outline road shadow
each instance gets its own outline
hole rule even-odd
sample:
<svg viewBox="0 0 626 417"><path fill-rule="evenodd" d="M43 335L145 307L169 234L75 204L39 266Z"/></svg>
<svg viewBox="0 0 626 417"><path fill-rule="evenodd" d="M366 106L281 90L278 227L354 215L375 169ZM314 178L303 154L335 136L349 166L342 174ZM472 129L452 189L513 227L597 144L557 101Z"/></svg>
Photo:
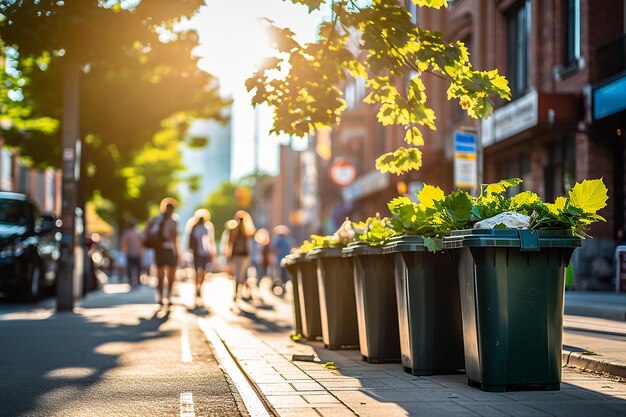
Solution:
<svg viewBox="0 0 626 417"><path fill-rule="evenodd" d="M246 328L260 333L284 332L292 329L291 321L287 317L287 320L277 320L276 317L267 318L263 317L263 310L268 310L253 305L238 301L232 311L239 316L244 317L250 320L250 325L247 325Z"/></svg>
<svg viewBox="0 0 626 417"><path fill-rule="evenodd" d="M47 415L55 415L55 405L63 406L63 398L70 399L78 398L101 380L106 373L120 366L120 356L134 347L120 345L122 350L112 350L104 345L125 344L139 344L146 341L170 336L159 328L169 319L169 309L143 306L135 306L141 297L126 294L111 296L101 294L82 301L80 308L75 309L76 313L54 313L47 315L36 314L38 310L29 305L23 306L22 311L10 311L0 315L0 370L0 415L14 416L29 415L36 411L40 412L45 403ZM147 304L145 300L141 304Z"/></svg>

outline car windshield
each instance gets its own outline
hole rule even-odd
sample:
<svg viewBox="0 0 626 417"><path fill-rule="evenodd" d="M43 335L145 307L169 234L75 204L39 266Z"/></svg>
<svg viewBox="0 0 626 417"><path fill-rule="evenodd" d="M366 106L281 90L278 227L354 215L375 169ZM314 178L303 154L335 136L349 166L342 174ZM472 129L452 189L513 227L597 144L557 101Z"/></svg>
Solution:
<svg viewBox="0 0 626 417"><path fill-rule="evenodd" d="M20 201L12 200L4 200L0 199L0 223L4 224L24 226L28 226L28 213L27 206L24 202Z"/></svg>

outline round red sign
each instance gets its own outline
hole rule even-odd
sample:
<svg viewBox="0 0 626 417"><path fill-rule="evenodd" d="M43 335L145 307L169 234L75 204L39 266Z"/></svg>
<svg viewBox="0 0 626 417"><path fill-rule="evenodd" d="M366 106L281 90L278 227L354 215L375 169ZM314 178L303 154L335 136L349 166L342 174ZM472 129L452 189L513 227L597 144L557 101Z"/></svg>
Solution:
<svg viewBox="0 0 626 417"><path fill-rule="evenodd" d="M344 187L349 185L356 179L357 173L356 167L350 162L342 158L337 158L329 165L329 175L332 181L337 185L341 187Z"/></svg>

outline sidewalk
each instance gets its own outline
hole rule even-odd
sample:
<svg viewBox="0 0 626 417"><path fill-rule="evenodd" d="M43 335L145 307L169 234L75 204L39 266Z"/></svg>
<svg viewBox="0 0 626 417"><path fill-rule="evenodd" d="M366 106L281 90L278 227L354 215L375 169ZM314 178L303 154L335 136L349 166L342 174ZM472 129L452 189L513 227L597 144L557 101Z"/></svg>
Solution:
<svg viewBox="0 0 626 417"><path fill-rule="evenodd" d="M465 375L448 375L417 377L403 372L400 364L369 364L362 361L358 350L332 351L325 349L321 342L292 342L289 338L291 331L291 307L288 300L279 299L265 290L263 294L264 304L238 302L238 309L232 309L229 295L233 284L221 277L216 277L205 287L206 301L211 307L211 314L205 319L217 333L244 372L262 396L270 410L280 416L465 416L548 416L585 416L596 415L609 416L626 415L626 383L572 367L576 357L593 357L582 353L596 352L598 358L610 358L620 365L625 364L624 349L608 352L604 348L613 337L616 346L625 341L626 328L617 323L615 328L603 333L591 333L592 325L587 322L590 318L566 317L565 343L571 351L565 351L564 376L560 392L518 391L499 393L487 393L467 385ZM329 369L323 365L332 361L339 369ZM603 321L594 323L601 328Z"/></svg>
<svg viewBox="0 0 626 417"><path fill-rule="evenodd" d="M611 292L590 292L566 291L565 296L565 309L563 348L563 364L573 365L581 368L626 378L626 294Z"/></svg>

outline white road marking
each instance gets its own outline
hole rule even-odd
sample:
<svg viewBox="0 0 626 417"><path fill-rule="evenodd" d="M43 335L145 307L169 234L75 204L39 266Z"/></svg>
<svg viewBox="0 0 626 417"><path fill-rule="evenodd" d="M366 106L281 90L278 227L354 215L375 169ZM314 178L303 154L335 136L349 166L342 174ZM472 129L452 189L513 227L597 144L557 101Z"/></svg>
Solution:
<svg viewBox="0 0 626 417"><path fill-rule="evenodd" d="M180 394L180 417L196 417L195 411L192 392L184 392Z"/></svg>
<svg viewBox="0 0 626 417"><path fill-rule="evenodd" d="M241 396L243 402L251 417L270 417L269 413L259 397L250 384L236 363L218 335L206 319L199 319L198 322L201 329L209 341L213 346L220 363L226 372L230 377Z"/></svg>
<svg viewBox="0 0 626 417"><path fill-rule="evenodd" d="M184 328L183 327L181 335L181 358L183 363L187 363L192 362L192 354L190 346L188 329Z"/></svg>

